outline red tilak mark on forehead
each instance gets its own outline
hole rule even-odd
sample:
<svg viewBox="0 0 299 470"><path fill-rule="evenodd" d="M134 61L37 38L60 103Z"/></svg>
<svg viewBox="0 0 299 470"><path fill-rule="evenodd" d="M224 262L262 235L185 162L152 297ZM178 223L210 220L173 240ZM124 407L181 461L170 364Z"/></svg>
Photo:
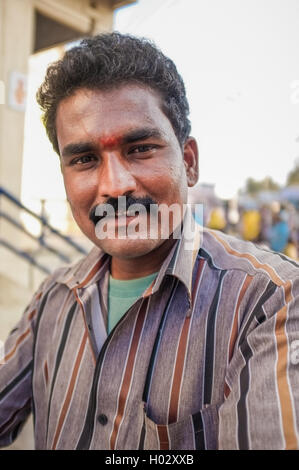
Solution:
<svg viewBox="0 0 299 470"><path fill-rule="evenodd" d="M121 137L113 136L106 136L99 139L100 146L104 148L115 147L121 143L122 139Z"/></svg>

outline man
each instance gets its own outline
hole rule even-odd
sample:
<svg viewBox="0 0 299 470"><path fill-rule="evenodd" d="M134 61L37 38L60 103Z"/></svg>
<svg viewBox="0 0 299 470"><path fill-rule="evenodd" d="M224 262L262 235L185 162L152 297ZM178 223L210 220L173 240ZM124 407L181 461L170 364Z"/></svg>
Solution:
<svg viewBox="0 0 299 470"><path fill-rule="evenodd" d="M67 196L76 222L95 246L89 255L75 266L58 270L44 282L6 343L4 362L0 370L0 438L2 446L11 443L29 412L33 411L36 449L298 449L299 403L298 353L299 331L299 296L298 265L285 258L212 230L205 230L199 247L197 229L188 240L184 229L192 217L186 208L187 189L195 184L198 176L197 149L195 140L189 135L188 106L183 83L173 63L148 41L114 33L83 40L81 45L67 52L62 60L50 66L38 94L48 135L60 159ZM129 210L134 203L142 204L146 209L139 221L145 236L151 233L144 223L151 220L150 205L157 208L174 205L182 210L179 222L181 237L162 238L163 219L158 217L157 236L132 237L119 235L138 217ZM107 216L108 204L115 210L115 217ZM120 198L126 198L125 208L120 210L118 204ZM116 236L103 237L104 227Z"/></svg>

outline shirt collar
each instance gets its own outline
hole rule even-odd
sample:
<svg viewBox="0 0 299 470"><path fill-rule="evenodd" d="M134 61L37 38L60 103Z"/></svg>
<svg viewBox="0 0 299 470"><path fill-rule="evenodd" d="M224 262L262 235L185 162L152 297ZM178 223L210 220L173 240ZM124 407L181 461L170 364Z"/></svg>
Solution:
<svg viewBox="0 0 299 470"><path fill-rule="evenodd" d="M202 238L202 227L195 220L191 210L191 206L187 205L186 209L181 237L178 241L172 256L167 266L165 274L172 275L176 277L185 285L188 292L189 299L191 300L192 296L192 279L193 269L200 246Z"/></svg>
<svg viewBox="0 0 299 470"><path fill-rule="evenodd" d="M144 293L143 296L146 297L154 293L158 290L165 275L170 275L179 279L186 287L190 300L191 298L193 269L201 241L202 227L195 222L189 205L187 205L184 217L183 229L180 237L177 242L172 248L163 263L157 277ZM98 247L94 247L88 255L82 260L62 274L56 281L67 285L70 289L87 287L91 284L98 282L109 268L110 260L110 256L105 253Z"/></svg>

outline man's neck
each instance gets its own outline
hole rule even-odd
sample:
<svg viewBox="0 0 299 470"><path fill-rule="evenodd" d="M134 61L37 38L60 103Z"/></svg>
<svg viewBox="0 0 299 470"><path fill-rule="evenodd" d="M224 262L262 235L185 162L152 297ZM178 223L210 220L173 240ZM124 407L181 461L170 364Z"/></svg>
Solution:
<svg viewBox="0 0 299 470"><path fill-rule="evenodd" d="M147 276L151 274L159 271L164 261L177 240L173 239L168 239L157 248L145 255L135 258L129 258L125 259L113 257L111 261L111 274L114 279L125 280L135 279Z"/></svg>

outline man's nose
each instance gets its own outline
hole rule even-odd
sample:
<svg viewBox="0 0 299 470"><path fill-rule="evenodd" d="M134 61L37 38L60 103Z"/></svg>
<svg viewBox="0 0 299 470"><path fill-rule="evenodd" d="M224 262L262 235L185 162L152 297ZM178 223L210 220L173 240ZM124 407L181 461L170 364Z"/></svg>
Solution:
<svg viewBox="0 0 299 470"><path fill-rule="evenodd" d="M99 181L99 192L101 197L105 198L112 197L116 198L120 196L123 196L136 190L136 183L135 179L131 173L126 162L123 162L120 157L114 154L110 153L103 161L100 168Z"/></svg>

